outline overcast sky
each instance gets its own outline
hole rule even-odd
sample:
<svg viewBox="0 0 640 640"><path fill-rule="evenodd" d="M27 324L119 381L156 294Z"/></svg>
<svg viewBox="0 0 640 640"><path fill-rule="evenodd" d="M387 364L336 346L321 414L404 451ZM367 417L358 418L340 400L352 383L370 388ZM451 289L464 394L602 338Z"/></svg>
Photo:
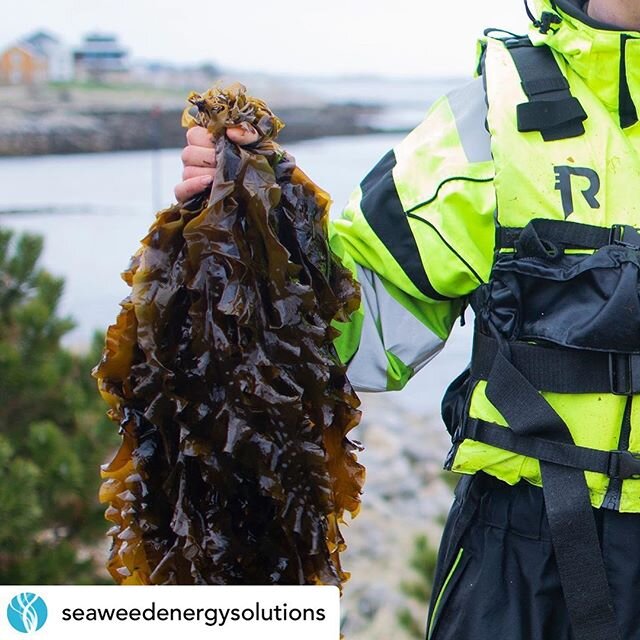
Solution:
<svg viewBox="0 0 640 640"><path fill-rule="evenodd" d="M391 75L468 75L473 68L475 41L485 26L499 26L522 32L527 24L522 0L326 0L319 2L304 0L238 0L230 2L207 0L180 2L173 0L25 0L12 4L11 11L4 11L0 25L0 48L35 29L46 28L75 46L86 31L97 30L116 33L134 57L183 63L213 61L227 68L303 74L369 73Z"/></svg>

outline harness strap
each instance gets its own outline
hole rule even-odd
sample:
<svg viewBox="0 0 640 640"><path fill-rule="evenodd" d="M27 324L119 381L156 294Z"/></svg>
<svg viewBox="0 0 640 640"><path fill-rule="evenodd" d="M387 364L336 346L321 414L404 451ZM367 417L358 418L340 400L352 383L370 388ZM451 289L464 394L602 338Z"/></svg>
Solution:
<svg viewBox="0 0 640 640"><path fill-rule="evenodd" d="M595 250L607 245L616 244L640 248L640 235L635 228L627 225L615 225L611 228L607 228L567 221L544 219L533 219L525 228L498 227L496 233L496 250L505 249L516 249L523 233L532 229L537 235L554 244L567 248Z"/></svg>
<svg viewBox="0 0 640 640"><path fill-rule="evenodd" d="M509 345L511 362L537 391L547 391L559 393L612 393L616 395L631 395L640 394L640 354L629 354L592 351L573 349L522 342L511 342ZM477 379L488 379L500 347L497 340L476 331L474 335L471 369L472 376Z"/></svg>
<svg viewBox="0 0 640 640"><path fill-rule="evenodd" d="M588 490L583 470L542 460L540 462L546 511L561 582L571 622L575 640L621 640L609 589ZM557 413L500 350L496 355L486 388L487 398L502 414L513 431L520 436L535 436L573 446L573 441L568 427Z"/></svg>
<svg viewBox="0 0 640 640"><path fill-rule="evenodd" d="M621 480L640 478L640 458L627 450L604 451L532 436L521 436L512 430L498 424L478 419L469 419L455 434L455 440L469 439L500 448L501 449L547 462L586 471L600 473Z"/></svg>
<svg viewBox="0 0 640 640"><path fill-rule="evenodd" d="M521 80L522 88L530 101L517 105L518 131L523 132L539 131L545 141L557 140L580 136L586 132L583 123L587 115L577 98L571 95L568 82L562 73L550 48L546 46L534 47L528 38L512 38L505 40L505 45L511 55Z"/></svg>

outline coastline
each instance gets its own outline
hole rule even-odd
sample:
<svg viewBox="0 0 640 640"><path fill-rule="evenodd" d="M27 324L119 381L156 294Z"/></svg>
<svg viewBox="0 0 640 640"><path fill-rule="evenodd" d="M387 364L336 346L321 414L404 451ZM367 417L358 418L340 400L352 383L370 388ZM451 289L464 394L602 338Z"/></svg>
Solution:
<svg viewBox="0 0 640 640"><path fill-rule="evenodd" d="M34 156L39 155L144 150L182 147L185 143L185 132L180 123L182 112L186 105L187 90L157 90L147 87L65 87L51 85L43 87L0 87L0 157ZM356 135L391 131L382 124L386 107L366 100L361 103L324 101L318 97L270 86L256 87L255 94L266 100L286 125L279 140L286 143L329 136Z"/></svg>
<svg viewBox="0 0 640 640"><path fill-rule="evenodd" d="M148 107L134 110L120 109L107 109L87 111L71 111L63 113L18 115L7 124L4 120L0 126L0 157L143 150L181 147L185 145L185 131L180 124L182 108L160 109ZM278 138L284 143L330 136L369 134L388 130L367 124L367 119L381 110L375 107L359 105L325 104L327 105L286 107L278 110L278 115L287 124Z"/></svg>

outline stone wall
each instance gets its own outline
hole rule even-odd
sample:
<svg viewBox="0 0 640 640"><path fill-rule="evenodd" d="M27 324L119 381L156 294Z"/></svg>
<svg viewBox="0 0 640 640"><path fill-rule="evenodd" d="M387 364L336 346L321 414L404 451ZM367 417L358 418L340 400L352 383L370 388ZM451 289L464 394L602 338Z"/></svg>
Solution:
<svg viewBox="0 0 640 640"><path fill-rule="evenodd" d="M0 156L13 156L97 152L182 147L185 143L184 130L180 125L182 109L176 108L158 110L150 109L84 110L80 111L60 110L30 112L4 108L0 110ZM303 139L334 135L348 135L375 132L374 128L367 126L366 117L372 112L372 108L353 105L325 105L312 107L279 108L278 115L287 123L279 139L285 143Z"/></svg>

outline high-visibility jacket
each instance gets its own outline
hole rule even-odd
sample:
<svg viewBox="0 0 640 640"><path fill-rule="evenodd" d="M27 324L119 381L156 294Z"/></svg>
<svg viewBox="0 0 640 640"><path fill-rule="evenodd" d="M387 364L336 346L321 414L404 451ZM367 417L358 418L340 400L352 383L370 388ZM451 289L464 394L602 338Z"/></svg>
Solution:
<svg viewBox="0 0 640 640"><path fill-rule="evenodd" d="M332 224L332 246L356 272L363 289L363 305L336 343L355 386L363 390L398 389L440 350L468 297L489 281L495 257L497 227L524 227L531 219L544 218L581 222L607 229L619 224L640 227L640 202L633 190L640 182L640 33L619 31L585 18L577 0L537 0L537 16L546 11L559 15L562 21L529 31L532 44L550 46L572 92L586 111L585 135L545 143L538 131L518 131L516 106L528 100L514 65L502 43L490 39L486 44L486 75L436 101L422 123L376 165L353 195L341 218ZM606 392L573 394L544 392L544 397L566 423L577 446L608 451L623 448L640 453L640 400ZM449 464L452 470L470 475L481 470L512 485L523 479L542 486L539 460L466 438L455 444ZM627 479L614 488L608 475L587 471L586 478L592 505L640 513L640 480ZM486 397L483 381L476 384L468 401L469 416L505 426L506 421Z"/></svg>

